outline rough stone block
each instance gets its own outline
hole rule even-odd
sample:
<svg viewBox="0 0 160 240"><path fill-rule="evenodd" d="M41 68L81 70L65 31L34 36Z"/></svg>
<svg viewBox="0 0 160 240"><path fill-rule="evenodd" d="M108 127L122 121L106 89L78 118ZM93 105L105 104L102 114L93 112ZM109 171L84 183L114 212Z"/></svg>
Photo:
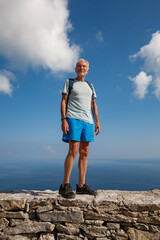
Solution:
<svg viewBox="0 0 160 240"><path fill-rule="evenodd" d="M135 219L130 217L125 216L118 212L113 212L101 214L91 211L87 211L89 212L84 213L85 219L88 220L101 220L111 222L125 222L127 223L136 222L136 217Z"/></svg>
<svg viewBox="0 0 160 240"><path fill-rule="evenodd" d="M93 205L94 196L84 195L76 195L74 199L67 199L60 197L58 200L59 204L63 206L69 206L82 207L84 208L88 206L89 205Z"/></svg>
<svg viewBox="0 0 160 240"><path fill-rule="evenodd" d="M36 210L36 212L40 213L41 212L47 212L51 210L53 210L53 206L51 203L50 205L42 206L38 206Z"/></svg>
<svg viewBox="0 0 160 240"><path fill-rule="evenodd" d="M0 237L0 240L37 240L37 239L36 235L30 234L28 235L4 235L2 239Z"/></svg>
<svg viewBox="0 0 160 240"><path fill-rule="evenodd" d="M80 240L85 239L77 236L72 236L64 234L58 233L57 236L57 240Z"/></svg>
<svg viewBox="0 0 160 240"><path fill-rule="evenodd" d="M63 225L59 224L58 225L57 223L56 228L58 231L58 232L63 233L70 235L75 235L79 233L80 233L80 232L79 228L75 228L67 227Z"/></svg>
<svg viewBox="0 0 160 240"><path fill-rule="evenodd" d="M123 229L120 229L116 230L116 234L115 232L116 237L123 238L124 239L128 239L128 235L125 233Z"/></svg>
<svg viewBox="0 0 160 240"><path fill-rule="evenodd" d="M0 218L0 230L2 230L6 228L8 226L9 222L8 220L4 218Z"/></svg>
<svg viewBox="0 0 160 240"><path fill-rule="evenodd" d="M8 211L13 210L24 210L26 208L27 194L20 193L18 194L9 194L4 197L3 196L0 200L0 205L3 209Z"/></svg>
<svg viewBox="0 0 160 240"><path fill-rule="evenodd" d="M68 223L66 222L64 223L66 227L72 228L76 228L77 229L78 228L79 229L80 224L72 223Z"/></svg>
<svg viewBox="0 0 160 240"><path fill-rule="evenodd" d="M53 194L43 195L43 191L41 196L37 196L33 198L28 199L27 202L29 204L29 208L31 209L35 209L41 206L42 207L43 207L54 204L57 198L57 196L56 192L54 193L53 191Z"/></svg>
<svg viewBox="0 0 160 240"><path fill-rule="evenodd" d="M128 208L133 211L152 211L159 210L160 208L160 198L156 194L154 195L149 192L131 192L128 194L123 196L123 201L124 205Z"/></svg>
<svg viewBox="0 0 160 240"><path fill-rule="evenodd" d="M156 233L155 234L153 240L160 240L160 233L158 232Z"/></svg>
<svg viewBox="0 0 160 240"><path fill-rule="evenodd" d="M109 238L105 238L107 237L103 238L96 238L96 240L109 240Z"/></svg>
<svg viewBox="0 0 160 240"><path fill-rule="evenodd" d="M85 220L85 224L89 225L102 226L102 225L104 222L105 221L97 220Z"/></svg>
<svg viewBox="0 0 160 240"><path fill-rule="evenodd" d="M120 224L118 223L108 223L106 224L107 228L107 229L112 230L116 230L120 229Z"/></svg>
<svg viewBox="0 0 160 240"><path fill-rule="evenodd" d="M104 214L100 214L96 212L90 211L88 211L84 213L84 216L86 220L106 220L106 215Z"/></svg>
<svg viewBox="0 0 160 240"><path fill-rule="evenodd" d="M38 213L38 218L39 216L40 220L44 221L57 222L67 222L76 223L80 223L84 222L83 213L82 211L76 212L72 212L68 211L70 212L60 211L50 211L52 212L42 213Z"/></svg>
<svg viewBox="0 0 160 240"><path fill-rule="evenodd" d="M149 231L149 226L145 224L139 223L134 224L132 225L139 230L145 231Z"/></svg>
<svg viewBox="0 0 160 240"><path fill-rule="evenodd" d="M149 231L154 233L159 232L160 232L160 226L158 226L150 225L149 227Z"/></svg>
<svg viewBox="0 0 160 240"><path fill-rule="evenodd" d="M143 231L132 228L129 228L128 231L129 239L132 240L154 240L154 234L146 231Z"/></svg>
<svg viewBox="0 0 160 240"><path fill-rule="evenodd" d="M20 224L29 223L33 223L28 219L23 220L19 219L10 219L10 226L12 227L16 226Z"/></svg>
<svg viewBox="0 0 160 240"><path fill-rule="evenodd" d="M93 238L94 237L106 237L107 235L107 228L102 226L101 227L97 226L93 226L87 225L89 226L83 225L80 226L80 227L88 236Z"/></svg>
<svg viewBox="0 0 160 240"><path fill-rule="evenodd" d="M10 227L4 230L5 233L8 234L18 235L19 234L33 233L44 232L48 232L48 233L53 231L55 227L55 225L48 222L48 223L37 222L35 223L29 223L31 224L24 223L20 224L15 227Z"/></svg>
<svg viewBox="0 0 160 240"><path fill-rule="evenodd" d="M142 223L146 223L155 225L153 224L157 225L160 225L160 216L149 215L149 212L142 212L141 214L140 212L137 218L137 222Z"/></svg>
<svg viewBox="0 0 160 240"><path fill-rule="evenodd" d="M19 219L24 219L28 218L28 214L23 212L24 211L14 212L1 211L0 214L0 218L4 218Z"/></svg>
<svg viewBox="0 0 160 240"><path fill-rule="evenodd" d="M105 207L107 206L109 210L115 210L119 208L120 202L118 198L119 196L119 192L115 191L109 191L99 190L97 195L93 202L94 206L96 206L100 207L105 206Z"/></svg>
<svg viewBox="0 0 160 240"><path fill-rule="evenodd" d="M41 234L38 240L55 240L55 238L53 234Z"/></svg>

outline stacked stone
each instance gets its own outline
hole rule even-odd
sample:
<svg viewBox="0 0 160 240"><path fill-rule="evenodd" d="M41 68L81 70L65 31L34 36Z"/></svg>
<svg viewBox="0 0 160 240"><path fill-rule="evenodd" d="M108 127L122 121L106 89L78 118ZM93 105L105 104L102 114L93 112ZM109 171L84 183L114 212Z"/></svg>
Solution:
<svg viewBox="0 0 160 240"><path fill-rule="evenodd" d="M113 191L98 190L98 195L96 197L85 195L76 195L76 198L68 200L60 197L57 191L46 190L42 192L36 191L26 191L7 193L0 193L0 240L68 240L87 240L91 239L96 240L144 240L160 240L160 190L154 190L146 192L135 192Z"/></svg>

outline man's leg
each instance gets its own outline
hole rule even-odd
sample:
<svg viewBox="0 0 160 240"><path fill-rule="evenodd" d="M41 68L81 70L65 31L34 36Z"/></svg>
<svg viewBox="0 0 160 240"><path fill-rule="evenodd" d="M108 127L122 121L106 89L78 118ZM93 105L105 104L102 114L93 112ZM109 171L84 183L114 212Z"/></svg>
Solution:
<svg viewBox="0 0 160 240"><path fill-rule="evenodd" d="M80 157L79 155L79 164L78 162L79 170L79 180L76 191L77 194L87 194L95 196L97 195L97 192L93 190L87 185L86 186L85 181L87 166L87 161L89 149L89 142L81 142L80 144L79 153Z"/></svg>
<svg viewBox="0 0 160 240"><path fill-rule="evenodd" d="M87 167L87 161L89 149L89 142L80 142L79 153L79 160L78 164L79 170L79 178L78 185L79 187L83 187L83 186L85 183L85 179Z"/></svg>
<svg viewBox="0 0 160 240"><path fill-rule="evenodd" d="M69 183L70 176L72 169L75 158L78 152L78 148L79 142L75 141L69 141L69 151L67 156L65 160L64 169L64 177L62 186L65 187L63 186L67 183Z"/></svg>

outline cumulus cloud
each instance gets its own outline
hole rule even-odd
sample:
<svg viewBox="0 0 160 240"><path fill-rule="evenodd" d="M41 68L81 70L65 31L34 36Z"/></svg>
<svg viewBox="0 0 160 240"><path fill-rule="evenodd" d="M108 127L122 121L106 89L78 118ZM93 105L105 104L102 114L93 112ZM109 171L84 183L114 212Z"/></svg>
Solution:
<svg viewBox="0 0 160 240"><path fill-rule="evenodd" d="M80 48L76 45L71 45L68 38L67 33L71 30L72 26L69 20L69 11L67 7L68 0L0 0L0 54L4 56L13 67L17 68L29 66L42 66L47 69L49 69L53 72L64 71L72 71L76 60L78 60Z"/></svg>
<svg viewBox="0 0 160 240"><path fill-rule="evenodd" d="M5 70L1 70L0 73L0 92L6 94L8 94L10 96L12 95L13 87L11 83L10 82L11 80L15 80L15 78L14 74L10 72Z"/></svg>
<svg viewBox="0 0 160 240"><path fill-rule="evenodd" d="M49 145L44 147L47 152L55 153L55 150L51 147L53 146Z"/></svg>
<svg viewBox="0 0 160 240"><path fill-rule="evenodd" d="M98 31L96 35L96 37L97 41L102 42L104 41L103 34L101 31Z"/></svg>
<svg viewBox="0 0 160 240"><path fill-rule="evenodd" d="M152 34L152 38L150 42L146 45L140 48L140 51L130 57L131 59L135 59L139 57L143 59L144 59L144 69L146 73L148 73L152 74L154 89L155 87L154 93L159 100L160 100L160 31L155 32L157 33Z"/></svg>
<svg viewBox="0 0 160 240"><path fill-rule="evenodd" d="M145 72L142 71L134 78L129 77L130 80L133 81L134 85L135 85L135 89L134 94L137 98L142 99L144 98L147 93L148 86L149 86L152 80L152 76L151 75L147 76Z"/></svg>

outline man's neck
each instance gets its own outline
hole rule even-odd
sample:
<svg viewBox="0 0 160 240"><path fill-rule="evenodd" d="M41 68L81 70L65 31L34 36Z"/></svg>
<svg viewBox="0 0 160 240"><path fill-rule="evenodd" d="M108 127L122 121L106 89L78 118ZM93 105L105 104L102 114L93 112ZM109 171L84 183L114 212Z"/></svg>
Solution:
<svg viewBox="0 0 160 240"><path fill-rule="evenodd" d="M84 81L85 77L85 76L80 77L82 76L77 76L75 79L80 81Z"/></svg>

